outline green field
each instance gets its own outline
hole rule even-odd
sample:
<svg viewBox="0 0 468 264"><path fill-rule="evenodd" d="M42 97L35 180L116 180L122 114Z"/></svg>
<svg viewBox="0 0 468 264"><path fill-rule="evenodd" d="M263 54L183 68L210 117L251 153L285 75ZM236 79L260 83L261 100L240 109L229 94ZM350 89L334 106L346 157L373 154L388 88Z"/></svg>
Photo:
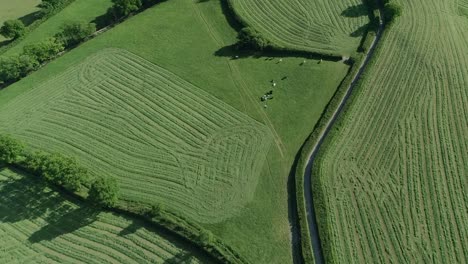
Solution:
<svg viewBox="0 0 468 264"><path fill-rule="evenodd" d="M282 48L304 51L310 51L320 53L350 56L355 52L365 31L368 21L368 12L366 6L359 0L342 0L338 1L320 0L313 1L309 0L272 0L268 1L260 0L229 0L235 11L247 25L251 26L259 31L274 44Z"/></svg>
<svg viewBox="0 0 468 264"><path fill-rule="evenodd" d="M61 28L64 23L78 21L92 22L98 17L104 15L111 4L111 0L101 0L97 1L93 0L75 0L58 13L47 19L36 28L29 33L20 41L15 45L4 53L6 56L20 53L25 45L39 42L53 36L60 31ZM0 20L2 17L0 13ZM0 0L0 2L6 0Z"/></svg>
<svg viewBox="0 0 468 264"><path fill-rule="evenodd" d="M172 242L174 238L160 235L153 229L138 220L124 217L105 212L100 212L64 198L58 193L52 190L30 176L24 176L8 169L0 169L0 234L2 238L0 245L0 262L5 263L129 263L210 263L210 260L201 258L193 254L186 245Z"/></svg>
<svg viewBox="0 0 468 264"><path fill-rule="evenodd" d="M32 14L36 11L38 11L37 5L42 1L40 0L22 0L18 1L6 0L0 0L0 27L3 25L4 21L12 19L21 19L25 22L30 22L30 19L27 19L28 15ZM5 40L3 36L0 36L0 41Z"/></svg>
<svg viewBox="0 0 468 264"><path fill-rule="evenodd" d="M324 218L319 218L322 225L321 235L328 262L365 263L467 263L468 259L468 200L467 191L468 159L468 19L460 14L466 9L467 1L444 0L416 1L398 1L403 7L403 15L388 31L381 44L381 49L347 112L329 140L317 165L315 190L323 193L315 202Z"/></svg>
<svg viewBox="0 0 468 264"><path fill-rule="evenodd" d="M348 66L340 62L319 61L307 58L291 57L279 61L278 54L242 54L233 49L237 33L229 24L218 0L197 2L186 0L171 0L144 11L105 33L83 44L17 83L0 92L0 121L8 124L0 129L26 141L29 147L62 152L76 157L95 174L112 175L118 178L122 188L122 201L127 200L148 203L162 202L170 210L183 215L207 228L253 263L292 263L290 223L288 219L288 204L287 181L293 160L300 146L310 133L324 108L348 70ZM273 88L275 99L268 102L266 109L259 99L263 94ZM271 79L278 83L277 87L272 88ZM236 54L242 55L240 59L231 59Z"/></svg>
<svg viewBox="0 0 468 264"><path fill-rule="evenodd" d="M203 223L217 223L238 212L253 196L265 159L273 140L267 127L171 73L123 50L111 49L101 51L56 77L38 86L27 94L12 101L3 108L0 122L19 137L26 139L32 147L39 149L53 149L63 153L71 153L83 160L83 164L92 169L96 176L116 176L124 192L122 199L151 204L158 202L173 205L172 209L182 212ZM24 106L19 114L17 110L18 104Z"/></svg>

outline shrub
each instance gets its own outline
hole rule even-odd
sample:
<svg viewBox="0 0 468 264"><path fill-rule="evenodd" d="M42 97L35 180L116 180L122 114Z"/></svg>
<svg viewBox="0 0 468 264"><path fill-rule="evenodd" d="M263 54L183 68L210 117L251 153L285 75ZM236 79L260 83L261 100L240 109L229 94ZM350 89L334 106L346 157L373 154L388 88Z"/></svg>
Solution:
<svg viewBox="0 0 468 264"><path fill-rule="evenodd" d="M56 56L59 53L64 50L64 48L63 43L62 43L54 38L50 38L50 39L37 43L28 45L23 48L23 54L28 55L33 58L34 58L40 63L50 60Z"/></svg>
<svg viewBox="0 0 468 264"><path fill-rule="evenodd" d="M210 231L206 230L202 230L200 233L199 238L198 238L200 243L204 246L208 246L212 244L214 242L214 238L213 234Z"/></svg>
<svg viewBox="0 0 468 264"><path fill-rule="evenodd" d="M158 203L151 206L145 214L149 217L153 218L154 217L161 216L165 209L166 208L162 205Z"/></svg>
<svg viewBox="0 0 468 264"><path fill-rule="evenodd" d="M139 10L141 8L142 4L141 0L112 0L113 4L113 5L108 11L108 15L112 16L116 21L119 18L124 17L135 11Z"/></svg>
<svg viewBox="0 0 468 264"><path fill-rule="evenodd" d="M271 43L262 36L261 33L250 27L244 27L239 33L237 39L238 37L238 44L240 48L250 48L258 50L263 50L269 47L270 47Z"/></svg>
<svg viewBox="0 0 468 264"><path fill-rule="evenodd" d="M119 194L119 188L117 182L114 178L104 177L96 179L90 187L88 199L97 205L107 207L112 207L117 203Z"/></svg>
<svg viewBox="0 0 468 264"><path fill-rule="evenodd" d="M384 16L386 20L389 24L393 23L397 17L401 16L402 12L402 8L399 4L391 2L389 2L385 4L384 9Z"/></svg>
<svg viewBox="0 0 468 264"><path fill-rule="evenodd" d="M19 20L6 20L0 30L0 34L6 38L16 39L24 35L26 30L26 28L24 24Z"/></svg>
<svg viewBox="0 0 468 264"><path fill-rule="evenodd" d="M83 41L93 33L96 31L96 26L94 23L80 22L71 22L63 25L61 32L55 35L55 38L63 44L63 46L68 47L78 44Z"/></svg>
<svg viewBox="0 0 468 264"><path fill-rule="evenodd" d="M21 55L19 56L14 56L10 57L0 58L0 83L7 83L15 81L25 76L30 72L38 68L39 63L33 58L27 55Z"/></svg>
<svg viewBox="0 0 468 264"><path fill-rule="evenodd" d="M18 141L7 135L0 135L0 163L12 164L13 163L17 162L18 158L23 154L24 148L23 144Z"/></svg>
<svg viewBox="0 0 468 264"><path fill-rule="evenodd" d="M41 10L42 15L45 15L50 13L54 10L60 7L66 3L66 0L42 0L42 2L37 6L42 9Z"/></svg>

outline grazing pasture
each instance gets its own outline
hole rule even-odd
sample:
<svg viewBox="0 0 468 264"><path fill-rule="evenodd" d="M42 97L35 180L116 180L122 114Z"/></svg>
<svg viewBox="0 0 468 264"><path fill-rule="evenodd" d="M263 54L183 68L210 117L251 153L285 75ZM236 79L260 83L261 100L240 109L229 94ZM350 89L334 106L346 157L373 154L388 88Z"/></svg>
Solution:
<svg viewBox="0 0 468 264"><path fill-rule="evenodd" d="M8 132L25 140L29 148L40 148L61 151L68 155L76 155L80 162L90 167L92 173L115 174L120 182L122 197L132 202L163 203L167 209L184 216L189 220L201 224L252 263L292 263L292 243L288 201L288 177L295 156L300 146L310 133L325 107L349 69L344 63L318 60L307 57L286 57L282 54L241 52L234 49L237 32L224 14L220 0L202 1L172 0L163 2L142 12L51 62L36 72L0 92L0 119L10 126L0 126L0 132ZM274 89L274 99L267 102L267 108L259 97Z"/></svg>
<svg viewBox="0 0 468 264"><path fill-rule="evenodd" d="M28 15L32 15L36 11L38 10L37 6L42 0L23 0L19 1L15 0L14 1L10 0L0 0L0 28L6 20L15 19L22 19L25 23L31 21L27 19ZM0 41L4 40L4 36L0 36Z"/></svg>
<svg viewBox="0 0 468 264"><path fill-rule="evenodd" d="M288 49L338 55L351 55L356 51L362 36L365 32L368 21L368 10L361 0L341 0L337 1L323 0L272 0L268 1L260 0L229 0L236 13L245 24L254 28L263 34L263 36L277 46Z"/></svg>
<svg viewBox="0 0 468 264"><path fill-rule="evenodd" d="M397 1L403 5L403 14L388 31L382 42L378 56L369 70L351 104L322 152L316 165L314 190L319 194L315 199L320 219L322 240L328 262L367 263L377 262L382 263L466 263L468 259L468 210L467 182L468 166L468 18L458 15L464 1L444 0Z"/></svg>
<svg viewBox="0 0 468 264"><path fill-rule="evenodd" d="M158 235L152 228L148 227L141 221L105 212L101 212L66 199L30 176L24 176L16 172L3 168L0 172L0 234L2 238L0 245L0 262L5 263L17 262L24 263L76 263L80 262L95 263L210 263L210 259L205 259L197 256L184 244L174 243L171 237Z"/></svg>

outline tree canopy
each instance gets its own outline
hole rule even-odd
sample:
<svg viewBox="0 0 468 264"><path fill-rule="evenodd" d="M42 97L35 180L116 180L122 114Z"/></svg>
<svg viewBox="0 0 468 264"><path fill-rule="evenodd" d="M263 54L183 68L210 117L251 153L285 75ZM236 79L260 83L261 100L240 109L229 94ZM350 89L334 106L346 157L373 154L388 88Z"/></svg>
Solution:
<svg viewBox="0 0 468 264"><path fill-rule="evenodd" d="M0 35L4 36L5 38L14 39L18 38L24 35L26 30L26 28L24 24L19 20L6 20L0 30Z"/></svg>

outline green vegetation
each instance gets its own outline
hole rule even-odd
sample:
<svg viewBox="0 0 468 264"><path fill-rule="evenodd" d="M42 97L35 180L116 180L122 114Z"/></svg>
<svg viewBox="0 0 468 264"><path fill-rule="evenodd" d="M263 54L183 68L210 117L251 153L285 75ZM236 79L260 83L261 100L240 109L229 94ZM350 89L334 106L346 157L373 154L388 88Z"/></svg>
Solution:
<svg viewBox="0 0 468 264"><path fill-rule="evenodd" d="M23 54L30 56L36 60L41 63L48 61L54 58L58 54L64 50L64 45L62 42L58 41L54 38L51 38L44 41L33 44L28 45L23 48Z"/></svg>
<svg viewBox="0 0 468 264"><path fill-rule="evenodd" d="M65 24L61 27L61 31L55 35L55 38L66 47L70 47L78 44L83 41L93 33L96 31L96 26L94 23L80 22L70 22Z"/></svg>
<svg viewBox="0 0 468 264"><path fill-rule="evenodd" d="M367 17L368 13L365 5L359 0L342 0L338 1L320 0L315 1L303 0L272 0L268 1L258 0L228 0L234 11L245 26L252 27L258 31L277 48L299 51L307 51L330 55L353 55L362 37L365 33L368 21Z"/></svg>
<svg viewBox="0 0 468 264"><path fill-rule="evenodd" d="M85 206L73 199L68 199L28 175L6 169L0 169L0 231L2 238L0 245L2 252L0 258L4 263L19 262L48 263L54 262L65 263L85 262L91 263L212 263L211 259L206 259L198 254L199 250L179 241L175 238L160 231L140 220L112 213L96 211L94 208Z"/></svg>
<svg viewBox="0 0 468 264"><path fill-rule="evenodd" d="M390 24L394 22L394 21L397 17L401 16L402 12L402 8L399 4L395 3L392 1L388 1L384 6L384 14L386 21Z"/></svg>
<svg viewBox="0 0 468 264"><path fill-rule="evenodd" d="M238 39L239 40L238 44L241 49L245 49L243 48L249 49L260 50L260 51L270 47L271 43L269 41L262 37L262 36L259 32L254 29L250 27L245 27L239 32Z"/></svg>
<svg viewBox="0 0 468 264"><path fill-rule="evenodd" d="M23 23L28 24L32 22L31 20L34 19L34 12L38 11L37 5L42 1L40 0L21 0L20 3L18 1L6 0L0 0L0 26L2 26L5 21L15 19L21 19ZM0 35L0 42L4 40Z"/></svg>
<svg viewBox="0 0 468 264"><path fill-rule="evenodd" d="M410 3L396 2L402 5L404 11L385 35L374 61L363 78L344 114L324 145L317 161L313 178L314 200L317 213L322 216L319 220L321 236L327 262L365 263L382 262L415 263L455 263L466 262L466 249L468 245L468 213L465 209L468 201L466 196L468 168L466 161L468 147L466 138L468 106L467 82L468 52L468 19L459 15L457 1L417 0Z"/></svg>
<svg viewBox="0 0 468 264"><path fill-rule="evenodd" d="M52 154L41 152L34 152L32 153L27 153L24 161L20 163L22 167L26 169L27 171L39 176L48 181L59 186L62 186L71 192L80 192L84 186L89 186L91 179L88 171L77 163L76 159L68 157L58 153L52 153Z"/></svg>
<svg viewBox="0 0 468 264"><path fill-rule="evenodd" d="M91 23L101 16L105 15L107 10L111 5L111 0L74 0L61 10L55 10L50 14L44 17L45 20L34 26L33 30L30 29L30 32L16 42L8 49L0 49L0 53L6 56L10 56L21 53L24 47L25 46L41 42L49 38L53 37L60 32L64 24L71 22L82 21L87 23ZM65 2L69 3L70 1Z"/></svg>
<svg viewBox="0 0 468 264"><path fill-rule="evenodd" d="M112 0L113 6L108 10L108 14L112 16L116 20L119 18L124 17L135 11L139 10L141 8L142 4L141 0Z"/></svg>
<svg viewBox="0 0 468 264"><path fill-rule="evenodd" d="M280 62L269 54L250 55L234 49L237 33L228 23L222 12L220 0L197 3L187 0L174 0L162 3L141 13L62 56L28 77L0 92L0 119L3 125L0 129L14 134L27 142L28 147L60 152L77 158L95 176L115 176L120 186L122 206L133 202L150 207L154 204L164 204L167 211L183 215L190 221L200 224L218 238L252 262L291 262L290 223L288 219L288 196L286 187L290 168L297 150L309 133L349 67L341 62L329 62L295 57L285 58ZM272 89L271 79L279 84L274 89L275 99L268 102L267 109L259 100L260 96ZM63 13L59 13L40 26L45 26ZM231 60L237 54L241 59ZM56 31L43 37L56 35ZM181 15L180 10L190 11Z"/></svg>
<svg viewBox="0 0 468 264"><path fill-rule="evenodd" d="M4 23L0 28L0 35L1 35L6 38L16 39L24 35L26 30L25 25L19 20L8 20L4 22Z"/></svg>
<svg viewBox="0 0 468 264"><path fill-rule="evenodd" d="M11 164L17 162L19 157L23 154L23 150L24 148L23 144L18 141L7 135L0 135L0 164Z"/></svg>
<svg viewBox="0 0 468 264"><path fill-rule="evenodd" d="M88 198L94 203L106 207L110 207L115 206L118 200L119 192L119 187L116 180L113 178L106 177L102 177L95 180L91 186L89 192Z"/></svg>

